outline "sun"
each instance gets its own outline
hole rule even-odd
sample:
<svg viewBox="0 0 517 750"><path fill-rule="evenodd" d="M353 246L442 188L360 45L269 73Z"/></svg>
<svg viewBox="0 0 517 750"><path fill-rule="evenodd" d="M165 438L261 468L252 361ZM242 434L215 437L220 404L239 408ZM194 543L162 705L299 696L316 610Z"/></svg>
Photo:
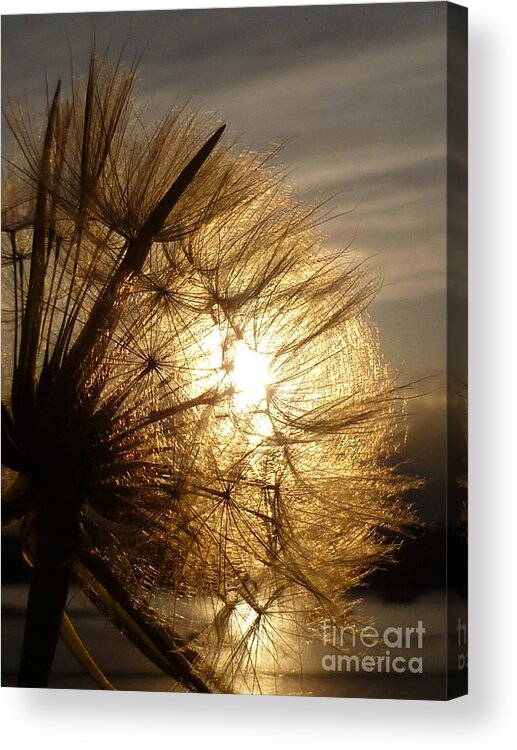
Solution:
<svg viewBox="0 0 517 750"><path fill-rule="evenodd" d="M226 414L238 420L242 428L245 422L250 445L256 445L273 433L273 427L269 414L268 395L274 384L275 372L269 355L264 352L267 342L261 341L261 350L247 343L252 338L244 336L228 341L219 326L214 326L200 338L200 351L197 365L198 375L195 382L194 396L215 389L231 393L229 405L231 410ZM227 429L220 423L220 429Z"/></svg>
<svg viewBox="0 0 517 750"><path fill-rule="evenodd" d="M267 405L267 392L273 381L273 374L269 356L248 345L244 338L237 338L228 346L220 327L214 327L202 339L201 354L198 364L200 375L197 384L197 390L202 391L224 384L233 390L232 402L235 410L240 413L264 410Z"/></svg>
<svg viewBox="0 0 517 750"><path fill-rule="evenodd" d="M233 350L233 368L230 374L230 378L235 389L234 403L237 411L245 411L252 408L264 408L267 400L267 388L271 381L271 376L269 358L248 346L244 340L240 339L235 342Z"/></svg>

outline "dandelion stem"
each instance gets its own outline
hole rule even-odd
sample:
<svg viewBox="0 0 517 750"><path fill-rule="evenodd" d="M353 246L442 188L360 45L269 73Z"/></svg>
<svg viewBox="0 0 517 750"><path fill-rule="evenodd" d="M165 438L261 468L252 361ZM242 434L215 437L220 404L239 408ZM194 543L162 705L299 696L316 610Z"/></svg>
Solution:
<svg viewBox="0 0 517 750"><path fill-rule="evenodd" d="M47 508L41 515L36 554L33 567L28 599L23 646L18 678L18 687L47 687L67 598L72 569L72 551L77 535L77 520L73 513L49 512Z"/></svg>
<svg viewBox="0 0 517 750"><path fill-rule="evenodd" d="M16 431L14 423L10 413L3 401L1 404L1 440L2 450L1 454L2 460L2 464L14 471L24 473L27 469L27 461L25 456L18 445L16 437Z"/></svg>

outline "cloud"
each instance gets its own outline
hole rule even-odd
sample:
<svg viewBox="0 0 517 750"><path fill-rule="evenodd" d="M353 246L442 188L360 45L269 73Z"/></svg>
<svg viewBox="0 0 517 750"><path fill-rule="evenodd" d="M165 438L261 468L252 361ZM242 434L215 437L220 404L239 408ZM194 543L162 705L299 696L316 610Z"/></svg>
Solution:
<svg viewBox="0 0 517 750"><path fill-rule="evenodd" d="M52 82L69 69L71 49L77 73L85 72L94 27L99 50L108 45L117 53L125 42L128 58L147 44L141 63L141 92L153 113L163 112L174 101L190 98L192 105L219 114L241 141L260 149L273 142L287 142L281 156L301 194L314 201L332 198L333 213L349 212L323 227L333 245L346 247L352 239L354 252L383 274L385 283L375 307L388 333L388 350L400 359L419 333L411 319L420 320L422 309L433 315L442 302L445 288L445 81L446 69L445 4L386 4L254 9L231 9L166 12L79 14L3 17L3 95L18 94L22 81L29 101L37 100L44 84L43 70ZM423 359L417 368L436 367L437 349L425 345L426 328L419 351ZM401 321L401 315L383 312L397 308L405 314L406 328L399 331L400 342L391 346L393 320Z"/></svg>

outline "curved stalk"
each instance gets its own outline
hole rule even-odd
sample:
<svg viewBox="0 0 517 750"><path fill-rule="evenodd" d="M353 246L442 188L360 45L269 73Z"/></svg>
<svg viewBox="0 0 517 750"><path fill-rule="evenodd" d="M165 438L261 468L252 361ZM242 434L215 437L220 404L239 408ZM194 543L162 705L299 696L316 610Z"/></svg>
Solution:
<svg viewBox="0 0 517 750"><path fill-rule="evenodd" d="M92 601L110 616L132 642L158 667L190 690L203 693L209 693L214 691L194 669L186 654L181 651L185 644L173 643L165 637L165 633L144 620L135 609L117 582L115 578L99 559L83 551L81 558L74 561L74 572L82 588ZM221 687L217 686L217 692L228 692Z"/></svg>
<svg viewBox="0 0 517 750"><path fill-rule="evenodd" d="M100 669L80 638L69 617L65 613L63 615L60 632L61 638L78 662L100 689L109 690L117 690Z"/></svg>

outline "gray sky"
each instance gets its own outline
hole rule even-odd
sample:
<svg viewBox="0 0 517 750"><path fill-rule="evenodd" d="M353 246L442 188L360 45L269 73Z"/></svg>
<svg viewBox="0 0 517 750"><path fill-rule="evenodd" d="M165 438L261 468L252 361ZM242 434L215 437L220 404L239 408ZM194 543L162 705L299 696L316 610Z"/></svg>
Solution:
<svg viewBox="0 0 517 750"><path fill-rule="evenodd" d="M359 257L370 257L370 266L384 274L384 286L372 307L372 315L379 326L383 350L404 381L444 371L445 317L445 134L446 26L445 3L401 4L51 15L2 17L2 94L39 101L47 78L50 84L69 73L71 53L78 73L86 70L94 29L100 51L109 44L116 55L125 41L128 57L145 48L140 68L140 95L158 115L175 101L189 99L194 107L217 112L244 144L257 148L288 140L280 159L289 169L291 181L311 200L332 199L334 212L353 211L326 226L330 245L345 246L355 237L353 245Z"/></svg>

